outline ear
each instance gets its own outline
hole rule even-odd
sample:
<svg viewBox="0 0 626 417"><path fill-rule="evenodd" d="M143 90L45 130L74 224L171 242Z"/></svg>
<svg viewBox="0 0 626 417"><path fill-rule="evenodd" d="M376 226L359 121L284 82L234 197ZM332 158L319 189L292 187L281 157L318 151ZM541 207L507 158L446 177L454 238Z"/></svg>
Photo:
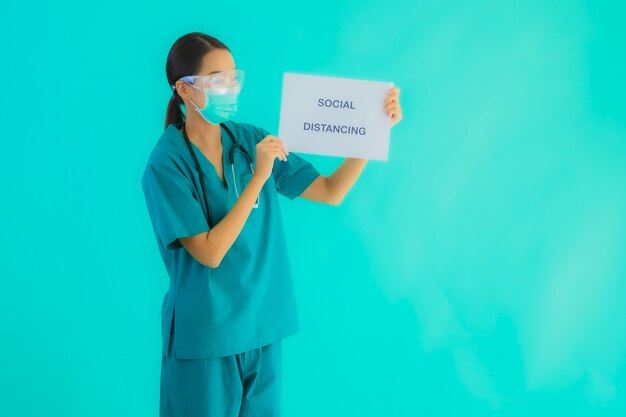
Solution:
<svg viewBox="0 0 626 417"><path fill-rule="evenodd" d="M187 107L188 103L191 99L197 106L204 107L205 105L205 98L203 93L197 90L182 80L178 80L175 85L178 92Z"/></svg>
<svg viewBox="0 0 626 417"><path fill-rule="evenodd" d="M182 98L186 101L189 100L190 93L188 84L181 80L177 80L175 84L176 90L178 94Z"/></svg>

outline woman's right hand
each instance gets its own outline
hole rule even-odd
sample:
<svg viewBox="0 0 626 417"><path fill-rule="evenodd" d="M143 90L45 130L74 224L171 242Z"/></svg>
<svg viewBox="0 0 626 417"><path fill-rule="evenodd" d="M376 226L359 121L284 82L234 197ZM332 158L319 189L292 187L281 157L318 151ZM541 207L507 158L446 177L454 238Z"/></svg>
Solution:
<svg viewBox="0 0 626 417"><path fill-rule="evenodd" d="M286 156L289 153L284 146L284 142L273 135L268 135L256 145L256 159L254 172L253 176L258 178L265 182L271 174L275 158L278 158L283 161L288 161Z"/></svg>

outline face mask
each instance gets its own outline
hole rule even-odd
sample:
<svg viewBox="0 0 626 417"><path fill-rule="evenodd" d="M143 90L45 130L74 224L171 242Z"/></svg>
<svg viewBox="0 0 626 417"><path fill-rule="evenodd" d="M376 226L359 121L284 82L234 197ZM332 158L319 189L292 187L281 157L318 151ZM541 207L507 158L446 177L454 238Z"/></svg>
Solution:
<svg viewBox="0 0 626 417"><path fill-rule="evenodd" d="M237 110L238 97L240 89L236 87L230 87L232 88L209 89L204 89L205 101L206 105L202 110L191 100L190 100L194 107L207 122L211 124L216 125L230 119L236 114Z"/></svg>

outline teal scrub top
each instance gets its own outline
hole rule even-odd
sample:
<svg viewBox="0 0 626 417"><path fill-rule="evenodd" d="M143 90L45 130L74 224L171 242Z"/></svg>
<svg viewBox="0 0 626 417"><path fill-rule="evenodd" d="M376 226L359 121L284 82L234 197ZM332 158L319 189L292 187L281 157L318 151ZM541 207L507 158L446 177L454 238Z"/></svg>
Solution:
<svg viewBox="0 0 626 417"><path fill-rule="evenodd" d="M277 194L295 200L320 174L310 162L293 152L287 156L287 161L275 160L271 174L259 193L259 206L252 210L241 232L217 268L210 268L195 260L181 244L177 238L192 236L209 230L197 168L179 129L182 124L170 124L164 131L149 156L142 179L142 187L159 251L170 279L161 309L162 353L167 354L172 324L174 319L173 353L178 358L198 359L233 355L269 344L298 332L299 324L289 260ZM207 195L215 225L228 213L237 200L229 158L232 139L221 126L222 156L226 185L222 182L213 165L192 142L192 147L202 168ZM252 158L255 167L256 146L269 132L252 124L227 121L227 125ZM234 163L237 187L241 195L252 174L249 163L243 154L237 150Z"/></svg>

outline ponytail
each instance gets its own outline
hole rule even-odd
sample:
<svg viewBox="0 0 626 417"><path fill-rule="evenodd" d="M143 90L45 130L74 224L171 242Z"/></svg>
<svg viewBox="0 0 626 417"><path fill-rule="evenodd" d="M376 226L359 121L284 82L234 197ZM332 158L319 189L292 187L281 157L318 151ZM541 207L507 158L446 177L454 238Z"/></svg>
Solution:
<svg viewBox="0 0 626 417"><path fill-rule="evenodd" d="M181 105L182 100L176 91L174 91L167 106L165 124L165 128L167 128L169 124L176 124L184 122L184 116L182 112Z"/></svg>

